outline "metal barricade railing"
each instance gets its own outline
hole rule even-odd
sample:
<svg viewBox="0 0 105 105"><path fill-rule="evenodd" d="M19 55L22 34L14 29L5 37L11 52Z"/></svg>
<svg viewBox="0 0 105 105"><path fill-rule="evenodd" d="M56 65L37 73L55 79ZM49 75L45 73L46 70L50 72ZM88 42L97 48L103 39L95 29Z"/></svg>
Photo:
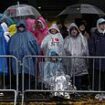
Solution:
<svg viewBox="0 0 105 105"><path fill-rule="evenodd" d="M102 77L104 70L104 63L105 57L101 56L98 57L94 56L56 56L50 56L52 57L44 56L25 56L23 59L22 79L22 90L23 94L22 101L22 105L23 105L24 101L24 97L25 93L30 93L34 92L38 93L47 92L53 94L51 93L60 92L69 92L70 94L73 93L105 93L105 90L101 88L103 88L102 81ZM60 73L58 72L56 73L55 72L57 69L62 70L60 75L62 74L68 77L69 75L69 79L72 84L72 86L76 87L74 90L74 88L70 90L69 88L62 91L63 90L54 90L54 86L52 90L51 87L51 86L54 80L57 76ZM56 70L54 71L55 75L52 82L52 74L51 74L47 76L46 71L48 72L52 71L50 70ZM62 67L60 68L56 66L60 64ZM79 80L82 80L82 82L79 82ZM50 68L52 65L52 69ZM56 63L61 62L58 64ZM82 83L79 85L77 84ZM86 83L88 84L83 84ZM38 95L37 93L36 96ZM105 82L104 80L103 82ZM50 83L50 87L49 85ZM48 93L47 95L49 95ZM29 96L31 96L30 94ZM49 65L51 66L48 66ZM49 70L46 70L47 69Z"/></svg>
<svg viewBox="0 0 105 105"><path fill-rule="evenodd" d="M18 92L18 61L16 57L9 55L0 55L0 99L1 99L0 101L7 101L4 99L8 99L11 100L11 98L13 102L14 100L14 105L16 105ZM14 71L15 71L15 77L13 72ZM13 70L13 66L14 66L14 70ZM13 63L14 61L14 64Z"/></svg>

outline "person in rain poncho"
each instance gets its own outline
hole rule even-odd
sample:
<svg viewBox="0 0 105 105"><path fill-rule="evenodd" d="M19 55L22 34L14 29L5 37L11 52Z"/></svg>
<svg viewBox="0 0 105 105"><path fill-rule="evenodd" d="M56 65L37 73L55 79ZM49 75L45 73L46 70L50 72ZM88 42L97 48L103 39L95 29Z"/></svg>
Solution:
<svg viewBox="0 0 105 105"><path fill-rule="evenodd" d="M74 24L76 23L72 23L69 27L68 29L69 33L69 35L65 38L64 42L64 46L65 52L67 56L87 56L88 54L88 48L87 43L85 39L81 34L78 29L78 27ZM75 81L75 86L76 84L77 89L83 89L83 88L82 86L86 84L82 84L82 79L84 79L87 75L88 74L86 61L85 59L75 58L71 58L67 59L68 61L67 63L66 61L67 68L69 68L67 72L68 73L73 77L73 81ZM87 86L84 87L85 89Z"/></svg>
<svg viewBox="0 0 105 105"><path fill-rule="evenodd" d="M73 86L72 86L70 81L70 77L65 75L63 66L62 61L62 59L61 58L51 57L53 58L49 58L49 60L46 60L44 66L44 72L42 74L44 75L42 76L43 78L44 83L49 85L50 89L56 91L72 90L73 90ZM45 55L48 56L59 56L63 55L64 52L63 47L63 39L61 34L60 33L58 28L56 24L53 24L49 29L49 35L45 37L43 41L42 42L41 48L43 49ZM62 92L54 92L53 96L64 96L66 98L70 98L69 93L65 92L66 93Z"/></svg>
<svg viewBox="0 0 105 105"><path fill-rule="evenodd" d="M52 25L49 29L49 33L44 39L42 42L41 47L45 55L48 55L49 51L52 50L58 53L60 54L58 55L63 55L64 53L63 45L64 41L62 35L61 35L59 30L56 24L52 24Z"/></svg>
<svg viewBox="0 0 105 105"><path fill-rule="evenodd" d="M99 56L97 57L101 56L105 56L105 19L103 18L99 18L97 21L97 25L95 30L94 31L91 35L90 39L89 40L89 52L90 56ZM103 90L104 92L105 88L105 59L94 59L94 62L91 62L91 63L90 67L93 68L93 63L94 65L94 84L95 82L94 86L95 84L94 89L96 90L100 90L102 91ZM91 69L90 74L93 75L93 70L92 71ZM101 79L100 76L101 74ZM100 81L99 79L100 78ZM105 95L104 96L105 98Z"/></svg>
<svg viewBox="0 0 105 105"><path fill-rule="evenodd" d="M39 45L41 45L42 41L45 37L46 36L48 35L48 27L46 22L42 16L41 16L36 20L35 25L34 29L35 28L34 30L34 34L37 40Z"/></svg>
<svg viewBox="0 0 105 105"><path fill-rule="evenodd" d="M0 26L0 55L8 55L8 53L7 48L8 50L8 44L4 36L4 31L1 25ZM3 83L2 78L2 77L7 75L8 73L8 67L7 62L7 58L3 57L5 58L1 57L3 58L0 58L0 88L4 88L3 87L2 81Z"/></svg>
<svg viewBox="0 0 105 105"><path fill-rule="evenodd" d="M26 28L25 24L23 20L19 21L21 22L18 22L17 26L17 30L16 34L12 36L9 42L9 54L11 55L15 55L13 56L17 57L18 61L19 59L21 63L22 61L24 57L24 56L29 55L38 55L39 53L39 47L35 38L32 33L27 31ZM36 62L34 58L31 57L29 58L24 59L24 73L27 77L28 76L27 78L26 76L27 80L29 76L35 77L35 66ZM12 67L14 75L16 74L16 69L15 65L16 67L14 60L12 63ZM22 70L21 66L17 67L19 68L19 73L21 76ZM28 85L28 83L25 83L26 84ZM29 80L25 81L27 82ZM25 87L27 87L26 85Z"/></svg>

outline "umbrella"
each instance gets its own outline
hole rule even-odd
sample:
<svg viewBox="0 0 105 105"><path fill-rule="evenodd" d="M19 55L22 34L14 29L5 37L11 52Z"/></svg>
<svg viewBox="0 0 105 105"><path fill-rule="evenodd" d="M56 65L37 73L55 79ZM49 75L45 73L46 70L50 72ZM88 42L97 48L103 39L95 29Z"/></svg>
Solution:
<svg viewBox="0 0 105 105"><path fill-rule="evenodd" d="M69 6L61 12L58 16L65 15L70 15L73 16L71 15L75 16L73 15L77 16L75 15L88 14L94 14L100 16L105 16L105 14L102 10L97 7L93 5L87 4L77 4Z"/></svg>
<svg viewBox="0 0 105 105"><path fill-rule="evenodd" d="M16 4L18 5L14 5L7 8L4 12L4 14L10 17L21 17L32 16L36 18L40 16L40 13L33 7L29 5L23 4Z"/></svg>

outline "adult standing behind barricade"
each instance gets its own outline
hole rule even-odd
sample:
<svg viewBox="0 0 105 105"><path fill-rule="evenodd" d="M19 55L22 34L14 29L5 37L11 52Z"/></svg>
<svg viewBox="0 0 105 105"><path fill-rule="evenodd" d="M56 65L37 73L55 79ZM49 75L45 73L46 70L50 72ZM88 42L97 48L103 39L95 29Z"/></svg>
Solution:
<svg viewBox="0 0 105 105"><path fill-rule="evenodd" d="M89 40L89 52L91 56L97 56L97 57L101 56L105 56L105 19L101 18L97 20L97 27L92 34ZM93 86L94 84L94 89L97 90L105 90L105 59L95 59L93 63L92 62L91 71L92 72L93 72L93 70L94 68L94 82ZM92 74L93 77L93 73L90 74Z"/></svg>
<svg viewBox="0 0 105 105"><path fill-rule="evenodd" d="M7 76L8 72L7 58L3 57L5 58L0 58L0 90L1 88L5 88L4 85L5 85L4 82L3 78L1 77L6 76ZM0 26L0 55L8 55L8 53L7 48L8 50L8 44L4 36L4 31L1 25ZM5 78L6 77L4 77L4 78Z"/></svg>
<svg viewBox="0 0 105 105"><path fill-rule="evenodd" d="M18 22L17 26L17 30L16 34L11 37L9 44L9 53L10 55L14 55L21 63L23 59L23 58L28 55L38 55L39 53L39 47L37 42L35 38L32 33L27 31L26 28L26 26L23 20L22 20ZM24 64L23 62L24 67L25 83L25 88L28 88L28 81L31 81L31 78L34 78L36 74L35 75L36 70L35 72L35 66L36 62L35 58L29 57L31 58L28 58L24 59ZM14 75L16 75L16 68L13 60L12 65L12 67ZM19 73L21 77L22 71L23 70L21 66L19 64ZM20 86L22 85L20 84L19 84Z"/></svg>
<svg viewBox="0 0 105 105"><path fill-rule="evenodd" d="M81 21L78 25L78 27L83 36L88 40L89 38L89 34L86 29L86 22L85 21Z"/></svg>
<svg viewBox="0 0 105 105"><path fill-rule="evenodd" d="M46 36L48 35L48 27L46 22L42 16L41 16L36 20L34 28L34 34L37 40L39 45L41 45L42 41L45 37Z"/></svg>
<svg viewBox="0 0 105 105"><path fill-rule="evenodd" d="M70 58L68 59L67 57L67 61L69 62L65 62L68 69L67 73L73 77L73 80L77 88L77 90L80 90L87 89L88 85L87 87L87 84L83 84L82 81L88 74L87 65L86 63L86 59L83 59L82 56L86 56L88 55L88 50L87 43L86 41L82 35L79 31L78 27L73 23L69 26L68 30L69 32L69 36L66 37L64 41L64 46L65 52L67 56L77 56L78 57L75 58ZM80 56L82 57L80 58L78 58L79 55Z"/></svg>

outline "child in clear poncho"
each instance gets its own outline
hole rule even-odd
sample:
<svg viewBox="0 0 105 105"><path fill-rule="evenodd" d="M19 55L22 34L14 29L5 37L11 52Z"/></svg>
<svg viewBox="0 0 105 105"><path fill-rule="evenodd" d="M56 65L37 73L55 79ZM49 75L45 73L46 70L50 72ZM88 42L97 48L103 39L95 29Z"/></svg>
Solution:
<svg viewBox="0 0 105 105"><path fill-rule="evenodd" d="M49 29L49 33L44 39L42 42L41 47L43 51L44 55L48 55L50 50L52 50L60 54L61 55L63 55L64 51L63 46L64 41L62 36L56 24L52 24L52 25Z"/></svg>

